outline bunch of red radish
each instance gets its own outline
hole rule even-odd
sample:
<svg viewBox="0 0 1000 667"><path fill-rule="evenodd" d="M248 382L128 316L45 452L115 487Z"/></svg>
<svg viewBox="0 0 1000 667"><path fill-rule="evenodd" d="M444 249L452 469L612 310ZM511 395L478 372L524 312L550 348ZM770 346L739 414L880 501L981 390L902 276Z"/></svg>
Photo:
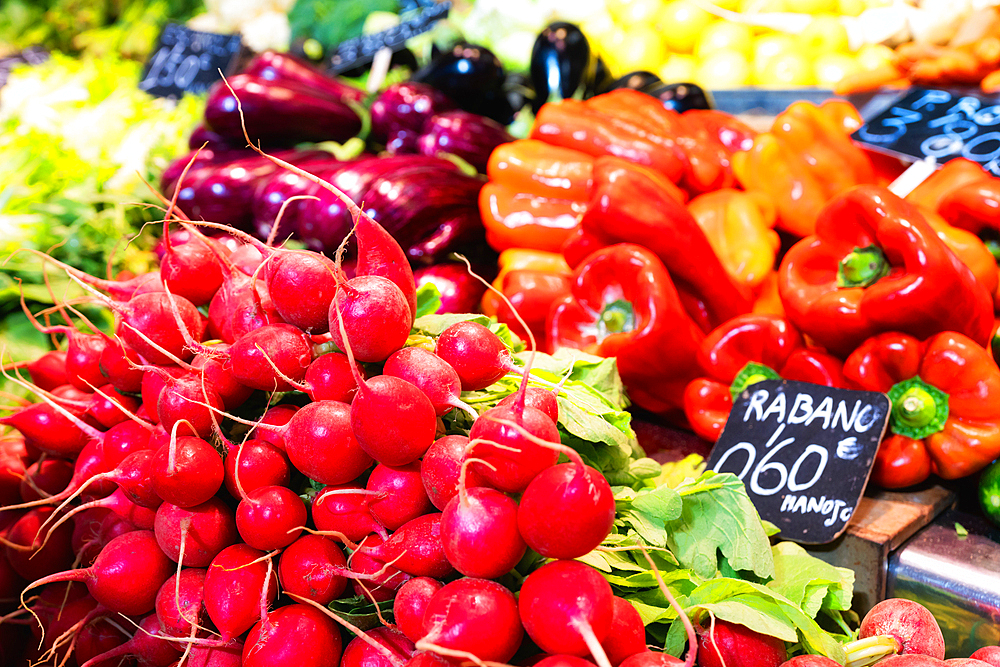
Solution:
<svg viewBox="0 0 1000 667"><path fill-rule="evenodd" d="M443 331L432 350L406 346L415 315L416 289L406 256L391 236L344 198L356 216L357 270L349 280L336 262L316 253L275 248L246 236L234 251L204 235L188 220L189 242L169 246L158 272L123 281L100 280L65 265L64 270L116 315L116 336L76 331L66 305L60 309L67 324L38 328L66 335L67 347L28 364L30 383L16 371L9 379L32 390L39 398L0 420L15 430L0 446L0 598L5 606L0 630L27 624L40 644L29 653L30 660L75 661L81 667L116 664L125 655L142 665L374 665L400 667L411 662L507 662L520 650L525 632L540 650L566 662L587 654L605 667L646 650L642 620L597 571L575 560L599 546L612 528L616 504L606 479L559 440L556 392L527 385L528 370L515 365L508 349L486 326L462 321ZM393 603L395 624L364 634L326 609L350 584L356 594ZM459 398L462 391L483 389L510 372L524 373L519 391L480 415ZM278 405L249 420L234 415L254 392L303 392L311 402ZM526 576L518 596L495 580L510 572L530 548L553 561ZM468 435L443 435L442 415L456 408L476 417ZM323 487L308 505L290 485L304 477ZM343 650L339 622L359 634ZM239 443L229 427L243 423L252 428Z"/></svg>

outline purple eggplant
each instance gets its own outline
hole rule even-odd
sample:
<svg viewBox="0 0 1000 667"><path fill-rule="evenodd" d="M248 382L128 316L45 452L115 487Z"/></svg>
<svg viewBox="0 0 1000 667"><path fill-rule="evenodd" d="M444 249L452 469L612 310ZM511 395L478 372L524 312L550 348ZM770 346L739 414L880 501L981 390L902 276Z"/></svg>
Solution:
<svg viewBox="0 0 1000 667"><path fill-rule="evenodd" d="M441 303L438 313L463 313L476 312L486 288L480 281L470 275L465 265L457 263L443 263L419 268L414 271L415 282L418 288L426 283L433 283L440 293Z"/></svg>
<svg viewBox="0 0 1000 667"><path fill-rule="evenodd" d="M498 145L515 140L498 122L486 117L459 110L446 112L435 116L428 120L418 141L420 151L423 155L434 156L443 153L454 154L469 163L481 173L485 173L490 154Z"/></svg>
<svg viewBox="0 0 1000 667"><path fill-rule="evenodd" d="M289 54L269 50L253 58L242 73L277 82L292 81L303 84L337 99L362 102L368 94L363 90L355 87L338 78L327 75L306 62Z"/></svg>
<svg viewBox="0 0 1000 667"><path fill-rule="evenodd" d="M456 108L454 104L443 93L429 85L407 81L391 85L371 105L371 136L377 142L386 144L401 131L407 131L419 134L427 120L435 115ZM391 147L389 152L408 152L406 151L394 151Z"/></svg>
<svg viewBox="0 0 1000 667"><path fill-rule="evenodd" d="M228 140L242 140L243 135L237 101L241 104L248 134L251 139L270 145L289 145L301 142L335 141L341 143L358 134L362 125L358 114L344 102L323 92L296 81L273 81L247 74L241 74L228 79L233 92L221 81L213 87L206 102L205 121L207 128Z"/></svg>
<svg viewBox="0 0 1000 667"><path fill-rule="evenodd" d="M188 143L190 149L195 150L204 146L204 149L210 149L218 152L222 152L236 150L246 150L246 142L241 136L238 141L232 141L206 128L204 124L200 124L193 130Z"/></svg>
<svg viewBox="0 0 1000 667"><path fill-rule="evenodd" d="M280 169L277 173L259 183L253 195L251 206L253 217L253 233L262 239L267 239L282 207L288 199L297 196L317 196L323 189L320 185L295 173ZM285 239L298 233L298 221L308 200L297 200L286 206L280 222L279 230L275 234L275 239ZM324 180L330 180L337 171L346 163L331 158L330 162L312 163L307 167L309 171Z"/></svg>
<svg viewBox="0 0 1000 667"><path fill-rule="evenodd" d="M188 183L192 173L203 167L223 164L247 157L251 157L256 154L249 150L218 150L207 147L200 150L193 150L183 156L177 158L170 163L161 175L160 184L162 193L171 192L175 183L189 163L191 163L185 182Z"/></svg>
<svg viewBox="0 0 1000 667"><path fill-rule="evenodd" d="M451 50L440 53L427 65L413 75L411 80L431 85L441 91L459 107L470 112L488 116L505 125L513 121L515 111L505 92L506 74L500 61L490 50L475 44L459 43L454 45Z"/></svg>

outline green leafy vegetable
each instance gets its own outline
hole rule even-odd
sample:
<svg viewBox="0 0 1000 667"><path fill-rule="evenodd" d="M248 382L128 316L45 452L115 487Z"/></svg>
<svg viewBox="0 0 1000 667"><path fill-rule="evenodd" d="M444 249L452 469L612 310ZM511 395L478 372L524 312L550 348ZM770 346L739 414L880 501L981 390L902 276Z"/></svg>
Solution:
<svg viewBox="0 0 1000 667"><path fill-rule="evenodd" d="M416 317L419 318L427 315L436 313L441 306L441 295L439 290L434 283L428 282L420 286L417 290L416 294L417 302Z"/></svg>

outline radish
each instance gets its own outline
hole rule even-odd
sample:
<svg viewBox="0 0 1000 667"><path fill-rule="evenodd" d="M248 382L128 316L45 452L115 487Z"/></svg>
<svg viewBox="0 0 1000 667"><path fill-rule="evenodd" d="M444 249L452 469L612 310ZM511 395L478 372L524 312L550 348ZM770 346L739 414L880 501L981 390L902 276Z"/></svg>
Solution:
<svg viewBox="0 0 1000 667"><path fill-rule="evenodd" d="M380 276L391 281L399 288L407 303L411 315L410 324L412 324L416 311L416 287L412 270L406 255L398 243L384 228L363 212L346 196L339 196L347 206L355 220L355 234L358 244L356 276Z"/></svg>
<svg viewBox="0 0 1000 667"><path fill-rule="evenodd" d="M236 522L239 533L244 542L253 548L268 551L288 546L298 538L308 518L307 510L305 504L297 494L289 488L281 486L263 486L244 494L236 512Z"/></svg>
<svg viewBox="0 0 1000 667"><path fill-rule="evenodd" d="M147 291L157 289L156 285L160 284L159 288L162 292L162 285L158 271L149 272L126 280L104 280L90 275L85 272L31 248L20 248L19 251L29 252L38 256L45 262L51 262L68 273L72 277L92 287L106 292L117 301L128 301L138 290L142 289ZM13 254L6 259L12 258Z"/></svg>
<svg viewBox="0 0 1000 667"><path fill-rule="evenodd" d="M462 464L469 441L467 437L459 435L448 435L436 440L427 451L420 462L420 472L422 483L430 501L437 509L443 511L451 499L458 494ZM474 468L467 468L465 472L465 488L470 488L485 486L485 481Z"/></svg>
<svg viewBox="0 0 1000 667"><path fill-rule="evenodd" d="M583 556L601 544L611 531L615 518L615 500L609 484L599 471L584 464L576 452L571 450L574 462L552 466L538 473L523 492L517 511L518 529L525 542L533 549L546 558L571 559Z"/></svg>
<svg viewBox="0 0 1000 667"><path fill-rule="evenodd" d="M23 437L12 434L0 436L0 507L5 507L18 503L20 499L20 481L31 462Z"/></svg>
<svg viewBox="0 0 1000 667"><path fill-rule="evenodd" d="M290 465L285 455L273 445L263 440L252 439L243 442L239 445L226 441L228 450L224 463L224 484L232 497L240 498L236 480L238 474L240 485L246 494L262 486L287 486L290 480Z"/></svg>
<svg viewBox="0 0 1000 667"><path fill-rule="evenodd" d="M412 579L403 584L397 592L393 605L393 616L399 630L411 640L417 642L423 635L423 619L426 608L432 596L443 587L442 583L429 577L421 576Z"/></svg>
<svg viewBox="0 0 1000 667"><path fill-rule="evenodd" d="M553 390L528 386L525 391L525 405L536 408L548 415L553 422L558 422L559 409L558 408L557 393ZM511 407L518 399L518 393L514 393L501 400L496 407Z"/></svg>
<svg viewBox="0 0 1000 667"><path fill-rule="evenodd" d="M202 568L208 566L223 550L237 542L238 532L233 512L219 497L213 497L200 505L184 508L165 502L156 511L154 530L158 544L164 553L174 562L182 562L185 566Z"/></svg>
<svg viewBox="0 0 1000 667"><path fill-rule="evenodd" d="M681 667L685 663L678 658L666 653L645 650L634 654L626 659L621 664L622 667ZM831 667L840 663L831 660L832 665L815 665L812 667ZM797 667L808 667L805 665L800 665Z"/></svg>
<svg viewBox="0 0 1000 667"><path fill-rule="evenodd" d="M233 640L223 646L193 645L182 667L242 667L242 654L244 646L242 642Z"/></svg>
<svg viewBox="0 0 1000 667"><path fill-rule="evenodd" d="M226 410L234 410L243 404L253 393L254 389L239 382L227 363L228 346L221 343L218 347L219 355L197 354L191 362L192 367L200 371L199 375L204 378L205 384L212 387L222 400L223 406Z"/></svg>
<svg viewBox="0 0 1000 667"><path fill-rule="evenodd" d="M395 352L386 360L383 370L384 374L400 378L413 384L426 394L434 407L437 416L442 416L454 408L462 409L471 415L474 421L479 414L467 404L460 399L462 384L456 372L449 364L433 353L420 347L406 347Z"/></svg>
<svg viewBox="0 0 1000 667"><path fill-rule="evenodd" d="M845 647L852 661L861 658L880 657L891 653L927 655L942 660L945 654L944 640L940 627L931 613L919 603L901 598L893 598L877 603L865 616L859 629L859 639Z"/></svg>
<svg viewBox="0 0 1000 667"><path fill-rule="evenodd" d="M434 408L429 399L414 385L398 378L382 375L367 381L359 378L359 389L351 405L351 425L358 442L362 449L375 460L386 465L401 466L415 461L423 455L434 441L437 425ZM390 420L385 416L394 413L394 417Z"/></svg>
<svg viewBox="0 0 1000 667"><path fill-rule="evenodd" d="M191 235L190 240L180 245L173 245L169 231L169 213L164 222L162 241L165 253L160 262L160 273L161 281L170 292L188 300L196 306L201 306L209 303L222 284L224 271L219 255L228 253L222 245L210 240L192 227L187 227ZM179 189L173 195L179 194Z"/></svg>
<svg viewBox="0 0 1000 667"><path fill-rule="evenodd" d="M160 394L170 381L188 374L188 370L175 366L162 367L145 365L141 383L141 390L142 403L147 409L152 408L150 416L155 420L159 420L156 409Z"/></svg>
<svg viewBox="0 0 1000 667"><path fill-rule="evenodd" d="M513 408L493 408L485 412L474 423L470 432L470 449L474 447L475 457L484 462L485 469L479 471L484 480L493 487L508 493L521 493L539 473L555 464L558 458L557 448L561 447L559 432L554 422L540 410L525 405L519 414L517 403Z"/></svg>
<svg viewBox="0 0 1000 667"><path fill-rule="evenodd" d="M393 599L396 590L412 577L408 574L376 557L369 555L369 551L373 550L377 553L384 541L378 534L371 534L362 540L357 551L353 553L348 561L353 580L352 585L356 595L363 595L374 602L381 602Z"/></svg>
<svg viewBox="0 0 1000 667"><path fill-rule="evenodd" d="M175 357L188 362L194 357L194 351L187 348L184 338L176 322L169 302L173 301L189 336L200 342L204 329L200 314L191 302L179 296L168 296L164 291L137 295L124 304L106 304L121 315L122 319L117 330L126 344L151 363L159 365L169 365Z"/></svg>
<svg viewBox="0 0 1000 667"><path fill-rule="evenodd" d="M616 596L613 599L613 610L611 627L602 645L612 667L617 667L625 660L633 655L647 651L645 636L645 627L638 611L628 601ZM674 658L679 665L681 660Z"/></svg>
<svg viewBox="0 0 1000 667"><path fill-rule="evenodd" d="M946 661L928 655L917 653L911 653L909 654L891 655L879 661L878 664L888 667L945 667Z"/></svg>
<svg viewBox="0 0 1000 667"><path fill-rule="evenodd" d="M57 581L84 581L92 596L101 604L113 611L128 615L140 615L153 611L157 590L172 573L172 563L157 545L153 532L148 530L136 530L117 537L104 547L93 566L87 568L56 573L36 580L26 590Z"/></svg>
<svg viewBox="0 0 1000 667"><path fill-rule="evenodd" d="M110 339L109 343L102 352L99 362L101 373L107 378L108 382L120 392L131 393L140 393L143 371L138 367L143 363L137 352L118 338Z"/></svg>
<svg viewBox="0 0 1000 667"><path fill-rule="evenodd" d="M46 353L25 365L33 383L42 389L50 391L56 387L68 383L66 365L67 351L55 350Z"/></svg>
<svg viewBox="0 0 1000 667"><path fill-rule="evenodd" d="M263 558L265 554L244 544L236 544L221 551L212 561L208 568L204 583L205 608L210 618L222 635L223 642L227 642L250 629L259 620L262 605L271 603L277 598L277 579L269 565Z"/></svg>
<svg viewBox="0 0 1000 667"><path fill-rule="evenodd" d="M217 391L200 376L192 374L168 379L159 393L155 405L159 421L167 431L172 431L178 423L183 427L178 431L181 435L207 438L212 435L215 423L211 409L222 410L225 404Z"/></svg>
<svg viewBox="0 0 1000 667"><path fill-rule="evenodd" d="M383 626L375 628L367 632L367 637L356 637L350 641L344 650L341 662L342 667L399 667L407 662L416 652L414 642L398 630ZM379 650L372 646L372 642L381 646L384 650ZM390 659L385 652L391 653L394 659Z"/></svg>
<svg viewBox="0 0 1000 667"><path fill-rule="evenodd" d="M181 507L192 507L204 503L217 493L222 484L224 476L224 467L222 459L212 445L198 437L185 436L176 437L176 427L170 443L162 446L156 451L150 464L150 470L153 481L153 488L157 495L165 501Z"/></svg>
<svg viewBox="0 0 1000 667"><path fill-rule="evenodd" d="M136 529L134 525L113 512L104 508L94 508L88 512L101 512L104 516L97 529L86 542L82 543L79 549L73 549L77 556L78 564L86 567L92 565L105 545L116 537ZM78 516L85 516L85 512Z"/></svg>
<svg viewBox="0 0 1000 667"><path fill-rule="evenodd" d="M292 464L309 478L324 484L343 484L356 478L371 466L373 460L356 438L352 426L352 407L337 401L318 401L309 404L297 411L288 423L284 438L286 451Z"/></svg>
<svg viewBox="0 0 1000 667"><path fill-rule="evenodd" d="M115 648L96 655L91 655L85 662L78 643L76 654L80 667L95 667L99 664L115 664L112 658L123 656L131 656L136 658L139 664L145 667L167 667L175 662L181 653L174 645L159 636L161 629L160 624L155 614L151 614L144 617L139 623L139 627L132 637Z"/></svg>
<svg viewBox="0 0 1000 667"><path fill-rule="evenodd" d="M453 568L443 549L441 534L441 514L433 513L417 517L405 524L392 534L386 541L376 545L363 547L358 552L388 563L401 571L413 576L445 577L453 572Z"/></svg>
<svg viewBox="0 0 1000 667"><path fill-rule="evenodd" d="M65 378L68 383L83 391L91 391L93 387L105 384L105 378L101 371L100 362L102 353L109 344L109 337L91 324L90 328L96 333L90 334L82 334L72 324L65 312L60 309L67 324L46 326L41 324L29 310L22 294L21 299L22 310L36 330L45 335L65 335L67 340L67 348L64 359Z"/></svg>
<svg viewBox="0 0 1000 667"><path fill-rule="evenodd" d="M126 644L130 637L117 623L112 623L106 618L101 617L88 622L78 630L72 642L72 652L77 664L89 667L95 663L94 658L103 659L105 654L121 647Z"/></svg>
<svg viewBox="0 0 1000 667"><path fill-rule="evenodd" d="M396 530L408 522L432 510L432 506L424 488L420 473L420 462L413 462L403 466L393 467L382 464L376 465L369 477L366 488L373 493L369 502L369 511L374 519L391 532Z"/></svg>
<svg viewBox="0 0 1000 667"><path fill-rule="evenodd" d="M16 573L25 579L33 581L68 568L72 565L73 553L71 547L73 530L69 524L53 528L41 526L55 513L51 508L42 507L29 510L20 517L8 531L4 541L7 559Z"/></svg>
<svg viewBox="0 0 1000 667"><path fill-rule="evenodd" d="M455 323L443 331L436 341L435 353L455 370L459 377L463 391L473 391L484 389L501 378L509 372L520 373L524 370L515 365L511 352L502 341L485 326L471 321Z"/></svg>
<svg viewBox="0 0 1000 667"><path fill-rule="evenodd" d="M342 594L346 588L347 580L344 575L347 570L346 558L341 550L333 541L321 536L308 534L300 537L283 551L279 560L278 573L283 590L326 606Z"/></svg>
<svg viewBox="0 0 1000 667"><path fill-rule="evenodd" d="M383 362L394 352L403 347L409 335L412 321L409 307L403 294L393 282L378 276L358 276L341 285L329 308L329 324L333 342L340 350L345 350L344 338L348 339L355 358L363 362ZM346 333L342 334L337 321L342 317Z"/></svg>
<svg viewBox="0 0 1000 667"><path fill-rule="evenodd" d="M514 656L520 646L524 631L518 615L518 601L510 590L493 581L475 578L463 578L447 584L433 595L427 605L423 623L424 636L415 644L418 649L432 651L450 658L467 658L471 655L482 661L507 662Z"/></svg>
<svg viewBox="0 0 1000 667"><path fill-rule="evenodd" d="M839 663L825 656L808 654L806 655L800 655L789 659L782 663L780 667L838 667Z"/></svg>
<svg viewBox="0 0 1000 667"><path fill-rule="evenodd" d="M995 666L1000 664L1000 646L986 646L978 649L971 654L970 658L980 660Z"/></svg>
<svg viewBox="0 0 1000 667"><path fill-rule="evenodd" d="M600 665L608 665L608 660L600 644L606 638L611 627L613 612L613 595L609 584L596 570L578 561L558 560L541 567L528 575L521 587L519 599L519 612L526 632L541 649L554 654L593 655Z"/></svg>
<svg viewBox="0 0 1000 667"><path fill-rule="evenodd" d="M330 400L348 403L352 400L357 391L357 385L350 367L350 363L346 355L334 352L317 357L308 367L301 390L305 391L313 401Z"/></svg>
<svg viewBox="0 0 1000 667"><path fill-rule="evenodd" d="M715 619L708 628L702 628L699 634L699 666L704 667L742 667L752 665L756 667L777 667L786 660L787 655L784 642L777 638L755 632L743 625Z"/></svg>
<svg viewBox="0 0 1000 667"><path fill-rule="evenodd" d="M405 667L448 667L454 663L441 656L431 652L419 651L407 662Z"/></svg>
<svg viewBox="0 0 1000 667"><path fill-rule="evenodd" d="M536 662L531 667L593 667L594 663L576 656L561 654L547 656Z"/></svg>
<svg viewBox="0 0 1000 667"><path fill-rule="evenodd" d="M164 582L157 593L155 604L156 618L163 633L175 637L185 637L191 634L192 627L202 626L204 610L204 582L207 570L195 568L184 568Z"/></svg>
<svg viewBox="0 0 1000 667"><path fill-rule="evenodd" d="M15 428L28 440L41 451L58 456L72 457L82 450L88 439L88 435L79 428L44 396L42 403L34 403L6 417L0 418L0 423Z"/></svg>
<svg viewBox="0 0 1000 667"><path fill-rule="evenodd" d="M366 536L373 532L387 538L386 529L372 518L369 508L370 492L359 487L341 485L339 486L327 486L313 499L311 510L313 521L319 531L339 533L352 542L359 542Z"/></svg>
<svg viewBox="0 0 1000 667"><path fill-rule="evenodd" d="M493 489L482 487L461 491L451 500L441 516L440 530L444 553L453 567L465 575L487 579L494 579L509 572L522 559L527 547L518 530L518 504L509 497Z"/></svg>
<svg viewBox="0 0 1000 667"><path fill-rule="evenodd" d="M329 310L338 286L338 267L328 258L316 253L305 251L285 251L273 255L266 265L267 286L276 310L286 322L307 333L320 334L330 330Z"/></svg>
<svg viewBox="0 0 1000 667"><path fill-rule="evenodd" d="M338 625L322 612L310 606L302 604L293 604L270 612L264 621L256 624L248 634L242 655L243 667L273 667L279 665L295 665L299 667L337 667L340 663L342 644Z"/></svg>
<svg viewBox="0 0 1000 667"><path fill-rule="evenodd" d="M265 391L290 391L295 387L288 381L301 382L312 359L311 341L305 333L290 324L266 324L237 339L229 348L230 357L226 366L237 380L247 386Z"/></svg>
<svg viewBox="0 0 1000 667"><path fill-rule="evenodd" d="M37 461L27 468L20 485L20 492L21 500L27 503L52 496L66 488L72 478L74 470L74 464L67 459L55 458L44 458Z"/></svg>
<svg viewBox="0 0 1000 667"><path fill-rule="evenodd" d="M294 414L299 410L298 406L287 404L279 404L268 409L250 432L250 437L260 439L270 443L283 452L286 452L285 435L287 429L283 428L288 424Z"/></svg>

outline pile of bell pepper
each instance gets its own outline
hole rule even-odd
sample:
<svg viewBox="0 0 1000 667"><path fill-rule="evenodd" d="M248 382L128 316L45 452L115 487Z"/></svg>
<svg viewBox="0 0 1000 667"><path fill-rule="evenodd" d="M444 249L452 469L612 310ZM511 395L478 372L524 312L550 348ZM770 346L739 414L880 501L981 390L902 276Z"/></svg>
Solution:
<svg viewBox="0 0 1000 667"><path fill-rule="evenodd" d="M573 348L616 359L632 401L714 442L723 429L734 399L748 386L763 379L781 378L888 393L894 404L889 429L879 453L872 479L885 488L909 487L935 474L948 480L974 473L1000 456L1000 369L991 351L1000 304L1000 182L972 162L953 160L902 199L887 187L906 166L869 153L849 138L862 122L855 109L845 102L797 103L778 116L769 132L757 134L735 118L719 112L666 110L656 99L626 88L588 99L553 102L541 107L530 137L499 146L490 158L479 204L490 244L502 253L495 287L506 299L487 293L482 309L525 334L512 309L516 309L543 349Z"/></svg>

